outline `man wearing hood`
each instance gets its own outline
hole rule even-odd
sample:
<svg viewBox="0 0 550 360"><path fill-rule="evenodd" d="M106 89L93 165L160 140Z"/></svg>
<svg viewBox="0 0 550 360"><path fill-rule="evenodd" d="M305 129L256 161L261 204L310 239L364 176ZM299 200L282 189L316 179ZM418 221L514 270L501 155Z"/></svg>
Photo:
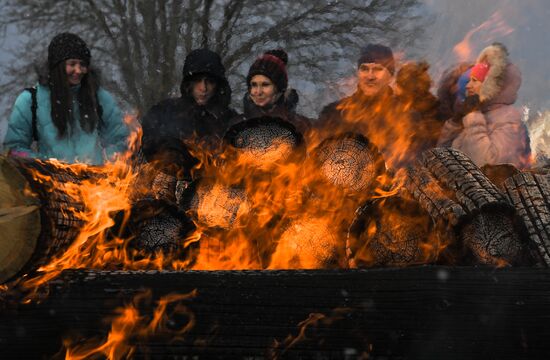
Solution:
<svg viewBox="0 0 550 360"><path fill-rule="evenodd" d="M143 131L142 150L147 162L157 162L166 173L172 173L182 167L188 167L190 163L186 145L193 143L199 143L214 149L220 142L232 117L236 116L236 112L229 107L231 96L231 90L225 75L225 69L218 54L207 49L197 49L190 52L186 58L183 69L183 78L180 88L182 97L164 100L150 109L142 120Z"/></svg>
<svg viewBox="0 0 550 360"><path fill-rule="evenodd" d="M469 81L466 87L466 98L463 111L464 117L456 116L446 121L438 142L438 146L449 146L460 150L470 157L478 166L510 163L520 168L528 167L530 158L530 147L527 129L521 118L521 114L514 106L521 83L521 73L518 67L509 61L507 49L501 43L495 43L483 50L479 56L474 66L470 69Z"/></svg>
<svg viewBox="0 0 550 360"><path fill-rule="evenodd" d="M183 71L183 78L180 88L182 97L163 100L151 108L142 119L143 136L142 141L142 151L146 161L153 165L154 172L145 171L141 179L144 185L142 190L148 193L135 206L135 213L139 215L133 219L136 231L135 246L152 252L180 250L181 242L193 228L193 224L177 206L176 190L180 181L184 183L191 181L191 170L198 161L188 149L197 145L210 150L214 149L219 145L231 119L237 114L229 107L231 92L225 73L225 69L218 54L206 49L197 49L189 53L185 60ZM198 245L194 242L180 254L192 262Z"/></svg>

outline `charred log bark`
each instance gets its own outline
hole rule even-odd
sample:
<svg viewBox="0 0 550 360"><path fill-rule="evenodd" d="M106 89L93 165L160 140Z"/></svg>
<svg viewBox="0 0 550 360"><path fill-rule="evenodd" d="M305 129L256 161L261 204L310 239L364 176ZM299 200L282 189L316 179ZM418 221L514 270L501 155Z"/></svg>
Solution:
<svg viewBox="0 0 550 360"><path fill-rule="evenodd" d="M430 235L431 223L429 217L422 210L414 200L396 196L376 201L372 201L357 210L355 218L348 232L346 250L350 267L397 266L406 266L434 261L439 251L435 250L433 254L424 254L421 245L429 243L433 240Z"/></svg>
<svg viewBox="0 0 550 360"><path fill-rule="evenodd" d="M509 199L516 209L520 217L523 219L530 242L530 251L539 264L546 266L550 266L550 184L547 178L542 175L525 173L521 173L506 180L504 186Z"/></svg>
<svg viewBox="0 0 550 360"><path fill-rule="evenodd" d="M477 262L488 264L517 264L527 261L524 256L525 245L520 236L521 226L515 215L515 210L504 195L467 156L457 150L449 148L437 148L425 152L422 157L422 164L448 193L451 198L449 200L456 202L462 207L467 216L462 216L462 223L454 227L460 242L470 250ZM421 200L422 205L430 212L428 204ZM413 197L418 192L413 185L412 189ZM415 184L414 176L410 183ZM440 192L436 192L433 196L437 197Z"/></svg>
<svg viewBox="0 0 550 360"><path fill-rule="evenodd" d="M479 211L496 209L510 213L514 210L505 197L499 190L468 157L458 150L450 148L437 148L425 152L422 157L422 165L427 168L440 183L445 187L453 191L457 201L464 209L470 213L475 213Z"/></svg>
<svg viewBox="0 0 550 360"><path fill-rule="evenodd" d="M504 193L506 192L504 184L505 180L517 174L521 173L514 165L510 164L506 164L488 165L488 164L481 167L482 172L488 177L491 182L497 186L500 191Z"/></svg>
<svg viewBox="0 0 550 360"><path fill-rule="evenodd" d="M467 215L463 208L453 200L451 195L440 186L438 182L427 169L419 165L408 169L407 177L405 181L405 186L409 193L419 202L420 206L428 212L435 223L445 229L456 226L460 223L464 221Z"/></svg>

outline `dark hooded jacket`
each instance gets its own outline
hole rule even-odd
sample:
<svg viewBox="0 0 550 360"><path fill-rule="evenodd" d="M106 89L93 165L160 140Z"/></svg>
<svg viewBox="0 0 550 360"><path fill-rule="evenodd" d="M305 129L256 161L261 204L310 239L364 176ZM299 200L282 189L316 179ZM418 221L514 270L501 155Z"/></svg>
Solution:
<svg viewBox="0 0 550 360"><path fill-rule="evenodd" d="M142 143L142 150L146 160L150 162L155 161L169 173L176 171L182 167L188 167L190 159L182 154L187 154L187 143L202 143L212 148L218 145L232 118L236 116L236 112L229 107L231 96L231 90L225 75L225 70L219 56L210 50L199 49L193 51L187 56L183 70L183 79L180 87L182 96L179 98L167 99L152 107L142 119L143 134ZM198 105L192 95L192 82L202 75L210 76L216 80L217 84L215 93L206 105Z"/></svg>
<svg viewBox="0 0 550 360"><path fill-rule="evenodd" d="M450 146L462 151L471 158L478 166L510 163L521 168L529 166L530 148L527 128L521 119L521 114L514 106L521 83L521 72L517 66L509 62L506 49L499 45L491 45L480 54L477 61L488 63L490 67L489 73L482 85L479 98L480 102L478 109L468 113L458 122L452 119L447 121L444 126L438 144L442 146Z"/></svg>
<svg viewBox="0 0 550 360"><path fill-rule="evenodd" d="M294 125L297 130L303 134L304 134L311 129L311 122L307 117L297 114L296 109L299 99L297 92L293 89L286 90L274 104L263 107L259 107L252 101L248 92L244 95L243 102L244 117L247 119L257 118L267 116L280 118Z"/></svg>

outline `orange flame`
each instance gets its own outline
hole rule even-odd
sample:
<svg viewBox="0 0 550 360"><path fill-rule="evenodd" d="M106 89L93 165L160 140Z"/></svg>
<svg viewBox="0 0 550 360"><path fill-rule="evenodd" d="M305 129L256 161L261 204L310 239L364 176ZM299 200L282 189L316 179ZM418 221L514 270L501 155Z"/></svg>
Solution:
<svg viewBox="0 0 550 360"><path fill-rule="evenodd" d="M495 40L494 39L508 35L515 30L507 24L500 10L497 10L484 22L467 33L463 40L456 45L453 50L458 60L462 62L471 60L472 56L474 53L473 47L474 47L472 38L476 35L481 36L480 43L485 45Z"/></svg>
<svg viewBox="0 0 550 360"><path fill-rule="evenodd" d="M111 330L105 340L88 340L85 344L72 345L67 339L64 345L67 349L65 359L70 360L79 360L101 358L105 357L110 360L127 359L135 354L136 348L131 341L146 342L151 336L160 336L168 338L172 341L183 341L183 336L189 332L195 324L195 317L182 302L197 296L197 291L195 290L188 294L170 294L163 297L158 301L152 316L142 315L139 310L140 306L150 300L152 292L148 291L135 296L131 304L124 307L118 308L114 311L116 315L111 324ZM186 316L187 322L178 329L170 329L167 325L168 321L175 316Z"/></svg>

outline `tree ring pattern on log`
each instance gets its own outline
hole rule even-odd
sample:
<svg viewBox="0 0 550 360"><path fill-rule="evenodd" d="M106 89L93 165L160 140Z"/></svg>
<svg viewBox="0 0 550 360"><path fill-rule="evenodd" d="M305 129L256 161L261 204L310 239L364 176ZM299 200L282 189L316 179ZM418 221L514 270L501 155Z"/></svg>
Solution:
<svg viewBox="0 0 550 360"><path fill-rule="evenodd" d="M428 216L423 216L417 212L418 205L411 201L407 201L400 197L386 199L382 201L370 201L358 209L355 217L348 231L346 245L346 253L350 267L393 266L403 266L425 262L421 248L421 244L427 240L428 236L427 230L430 220Z"/></svg>
<svg viewBox="0 0 550 360"><path fill-rule="evenodd" d="M162 172L158 172L155 176L151 185L151 188L153 195L156 199L160 199L165 200L169 202L176 203L176 186L177 180L175 176L169 175Z"/></svg>
<svg viewBox="0 0 550 360"><path fill-rule="evenodd" d="M476 258L482 263L487 264L497 265L501 259L510 264L515 263L520 257L522 250L522 245L519 236L516 231L512 217L506 214L500 213L481 213L474 216L472 220L462 228L462 238L463 242L473 253Z"/></svg>
<svg viewBox="0 0 550 360"><path fill-rule="evenodd" d="M343 243L339 241L333 230L327 223L325 219L308 218L297 220L290 224L280 237L276 250L272 257L270 268L278 269L293 268L302 268L309 269L324 268L338 265L340 258L339 254L343 254Z"/></svg>
<svg viewBox="0 0 550 360"><path fill-rule="evenodd" d="M207 181L202 182L198 181L188 188L186 196L180 200L181 205L180 208L190 214L200 225L211 228L230 229L238 217L248 213L250 209L249 201L243 188L223 185L215 182L211 183Z"/></svg>
<svg viewBox="0 0 550 360"><path fill-rule="evenodd" d="M45 264L58 254L67 249L70 244L76 239L85 223L86 222L77 215L85 210L85 206L82 202L82 199L74 198L67 193L66 184L70 183L79 184L86 175L77 175L70 168L57 166L51 163L33 159L9 157L9 161L23 174L29 183L32 190L37 193L41 201L41 219L42 231L37 245L37 249L30 262L35 267Z"/></svg>
<svg viewBox="0 0 550 360"><path fill-rule="evenodd" d="M142 249L148 252L154 252L160 250L164 252L172 251L177 249L179 245L183 243L184 231L184 224L176 217L168 213L161 213L151 218L145 219L140 225L138 229L138 235L135 240L135 245L137 249Z"/></svg>
<svg viewBox="0 0 550 360"><path fill-rule="evenodd" d="M530 241L529 248L534 258L542 265L550 267L550 183L546 177L538 174L521 173L506 180L504 184L508 197L523 221Z"/></svg>
<svg viewBox="0 0 550 360"><path fill-rule="evenodd" d="M303 139L300 133L296 131L293 125L277 118L265 117L252 119L234 125L225 135L225 141L234 148L238 157L237 162L257 168L264 168L276 163L283 163L289 160L292 156L296 149L302 145Z"/></svg>
<svg viewBox="0 0 550 360"><path fill-rule="evenodd" d="M356 134L345 134L345 135L324 140L315 150L314 155L319 167L320 174L330 183L336 186L354 191L362 191L367 189L373 185L378 177L383 171L384 165L380 155L375 147L365 138Z"/></svg>

